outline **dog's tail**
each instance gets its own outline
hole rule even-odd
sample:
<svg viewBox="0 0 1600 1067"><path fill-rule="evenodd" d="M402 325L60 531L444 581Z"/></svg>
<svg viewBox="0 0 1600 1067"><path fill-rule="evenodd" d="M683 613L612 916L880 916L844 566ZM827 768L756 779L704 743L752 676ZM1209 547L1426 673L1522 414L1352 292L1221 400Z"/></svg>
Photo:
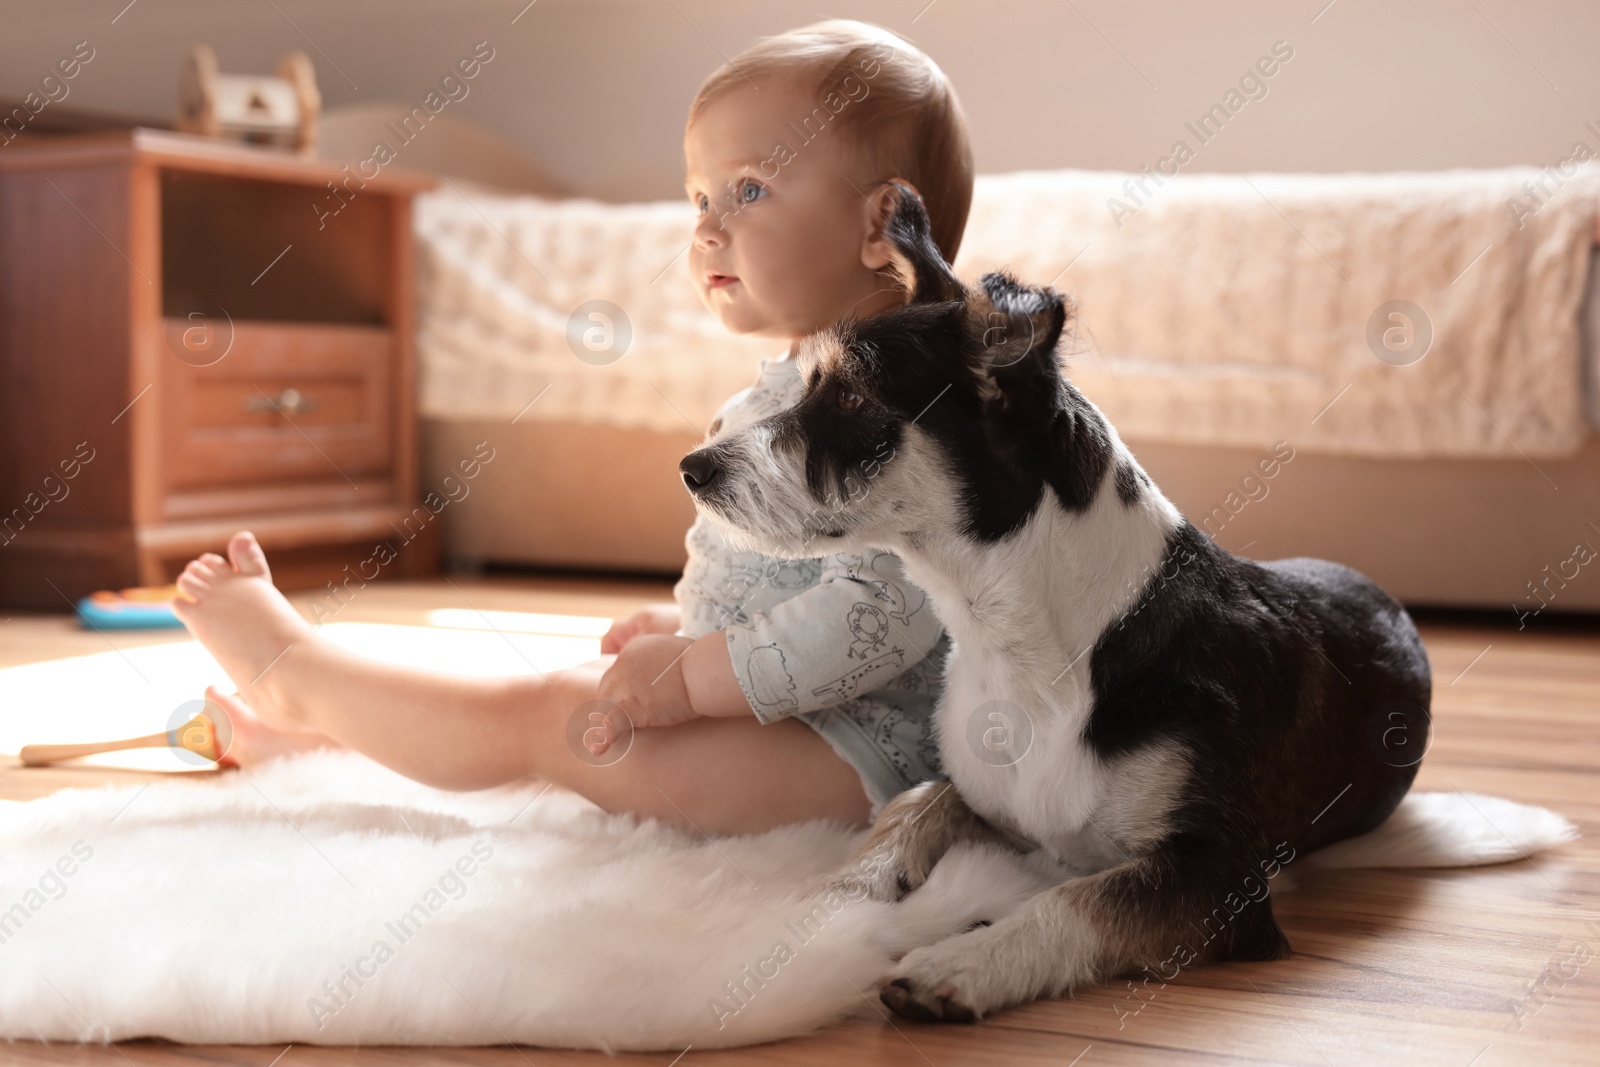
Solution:
<svg viewBox="0 0 1600 1067"><path fill-rule="evenodd" d="M1457 791L1450 793L1410 793L1387 820L1369 833L1333 844L1307 856L1303 865L1320 869L1461 867L1494 864L1520 859L1579 837L1576 825L1554 811L1501 798Z"/></svg>

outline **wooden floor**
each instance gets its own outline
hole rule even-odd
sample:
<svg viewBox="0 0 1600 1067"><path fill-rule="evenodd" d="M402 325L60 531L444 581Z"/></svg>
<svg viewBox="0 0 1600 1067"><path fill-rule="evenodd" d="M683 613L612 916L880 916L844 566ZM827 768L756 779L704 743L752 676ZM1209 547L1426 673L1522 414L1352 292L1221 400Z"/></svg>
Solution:
<svg viewBox="0 0 1600 1067"><path fill-rule="evenodd" d="M976 1026L930 1026L886 1016L866 999L855 1017L811 1038L745 1050L620 1057L529 1048L437 1049L278 1047L198 1048L143 1041L98 1048L20 1043L0 1048L2 1064L391 1064L432 1063L517 1065L754 1063L759 1064L1052 1065L1285 1063L1327 1067L1385 1064L1497 1067L1507 1064L1600 1064L1600 801L1600 627L1543 615L1519 633L1508 610L1504 619L1423 618L1434 669L1434 742L1422 766L1417 788L1487 792L1555 808L1581 824L1585 839L1531 861L1458 872L1342 872L1274 895L1276 912L1297 951L1288 961L1190 970L1166 986L1117 983L1005 1011ZM431 608L448 607L610 615L671 595L668 583L622 583L551 578L374 586L341 619L421 623ZM65 618L0 614L0 667L106 650L106 638L76 630ZM138 779L142 772L93 768L24 771L0 756L0 799L23 800L69 786ZM117 635L110 639L119 649L174 637Z"/></svg>

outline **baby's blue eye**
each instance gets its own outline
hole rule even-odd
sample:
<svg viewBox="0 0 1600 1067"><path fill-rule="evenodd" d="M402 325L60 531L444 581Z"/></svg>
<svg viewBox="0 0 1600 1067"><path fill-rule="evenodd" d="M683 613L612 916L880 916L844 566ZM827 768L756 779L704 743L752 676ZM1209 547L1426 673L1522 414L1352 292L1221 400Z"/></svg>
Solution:
<svg viewBox="0 0 1600 1067"><path fill-rule="evenodd" d="M750 203L764 195L766 191L763 186L751 179L747 179L740 184L739 197L741 203Z"/></svg>

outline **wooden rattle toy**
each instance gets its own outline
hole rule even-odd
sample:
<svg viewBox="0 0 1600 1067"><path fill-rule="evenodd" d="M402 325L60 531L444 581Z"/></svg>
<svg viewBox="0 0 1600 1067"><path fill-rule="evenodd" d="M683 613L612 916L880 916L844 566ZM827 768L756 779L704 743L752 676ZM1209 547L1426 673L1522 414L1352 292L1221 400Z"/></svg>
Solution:
<svg viewBox="0 0 1600 1067"><path fill-rule="evenodd" d="M222 759L230 746L232 738L231 724L225 714L219 711L213 718L202 711L175 729L132 739L95 743L27 745L20 750L19 757L24 766L37 767L100 753L146 748L170 747L187 751L215 763Z"/></svg>
<svg viewBox="0 0 1600 1067"><path fill-rule="evenodd" d="M194 47L182 76L176 129L183 132L288 148L306 156L313 153L321 99L311 61L304 52L287 53L279 61L276 77L220 74L215 52L205 44Z"/></svg>

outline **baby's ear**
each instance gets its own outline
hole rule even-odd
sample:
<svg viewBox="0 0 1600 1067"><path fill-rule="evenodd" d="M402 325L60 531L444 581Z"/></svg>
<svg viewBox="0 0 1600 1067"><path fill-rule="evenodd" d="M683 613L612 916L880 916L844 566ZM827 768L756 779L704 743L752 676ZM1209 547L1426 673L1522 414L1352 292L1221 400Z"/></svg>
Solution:
<svg viewBox="0 0 1600 1067"><path fill-rule="evenodd" d="M1038 390L1053 399L1062 376L1055 350L1065 324L1074 311L1070 298L1051 287L1025 287L1004 271L983 275L978 290L970 295L966 313L973 333L981 338L981 348L972 370L979 380L980 393L990 400Z"/></svg>
<svg viewBox="0 0 1600 1067"><path fill-rule="evenodd" d="M890 245L888 266L898 278L911 303L961 300L966 294L932 237L929 220L922 199L913 187L897 179L891 179L892 212L885 225L885 235Z"/></svg>

